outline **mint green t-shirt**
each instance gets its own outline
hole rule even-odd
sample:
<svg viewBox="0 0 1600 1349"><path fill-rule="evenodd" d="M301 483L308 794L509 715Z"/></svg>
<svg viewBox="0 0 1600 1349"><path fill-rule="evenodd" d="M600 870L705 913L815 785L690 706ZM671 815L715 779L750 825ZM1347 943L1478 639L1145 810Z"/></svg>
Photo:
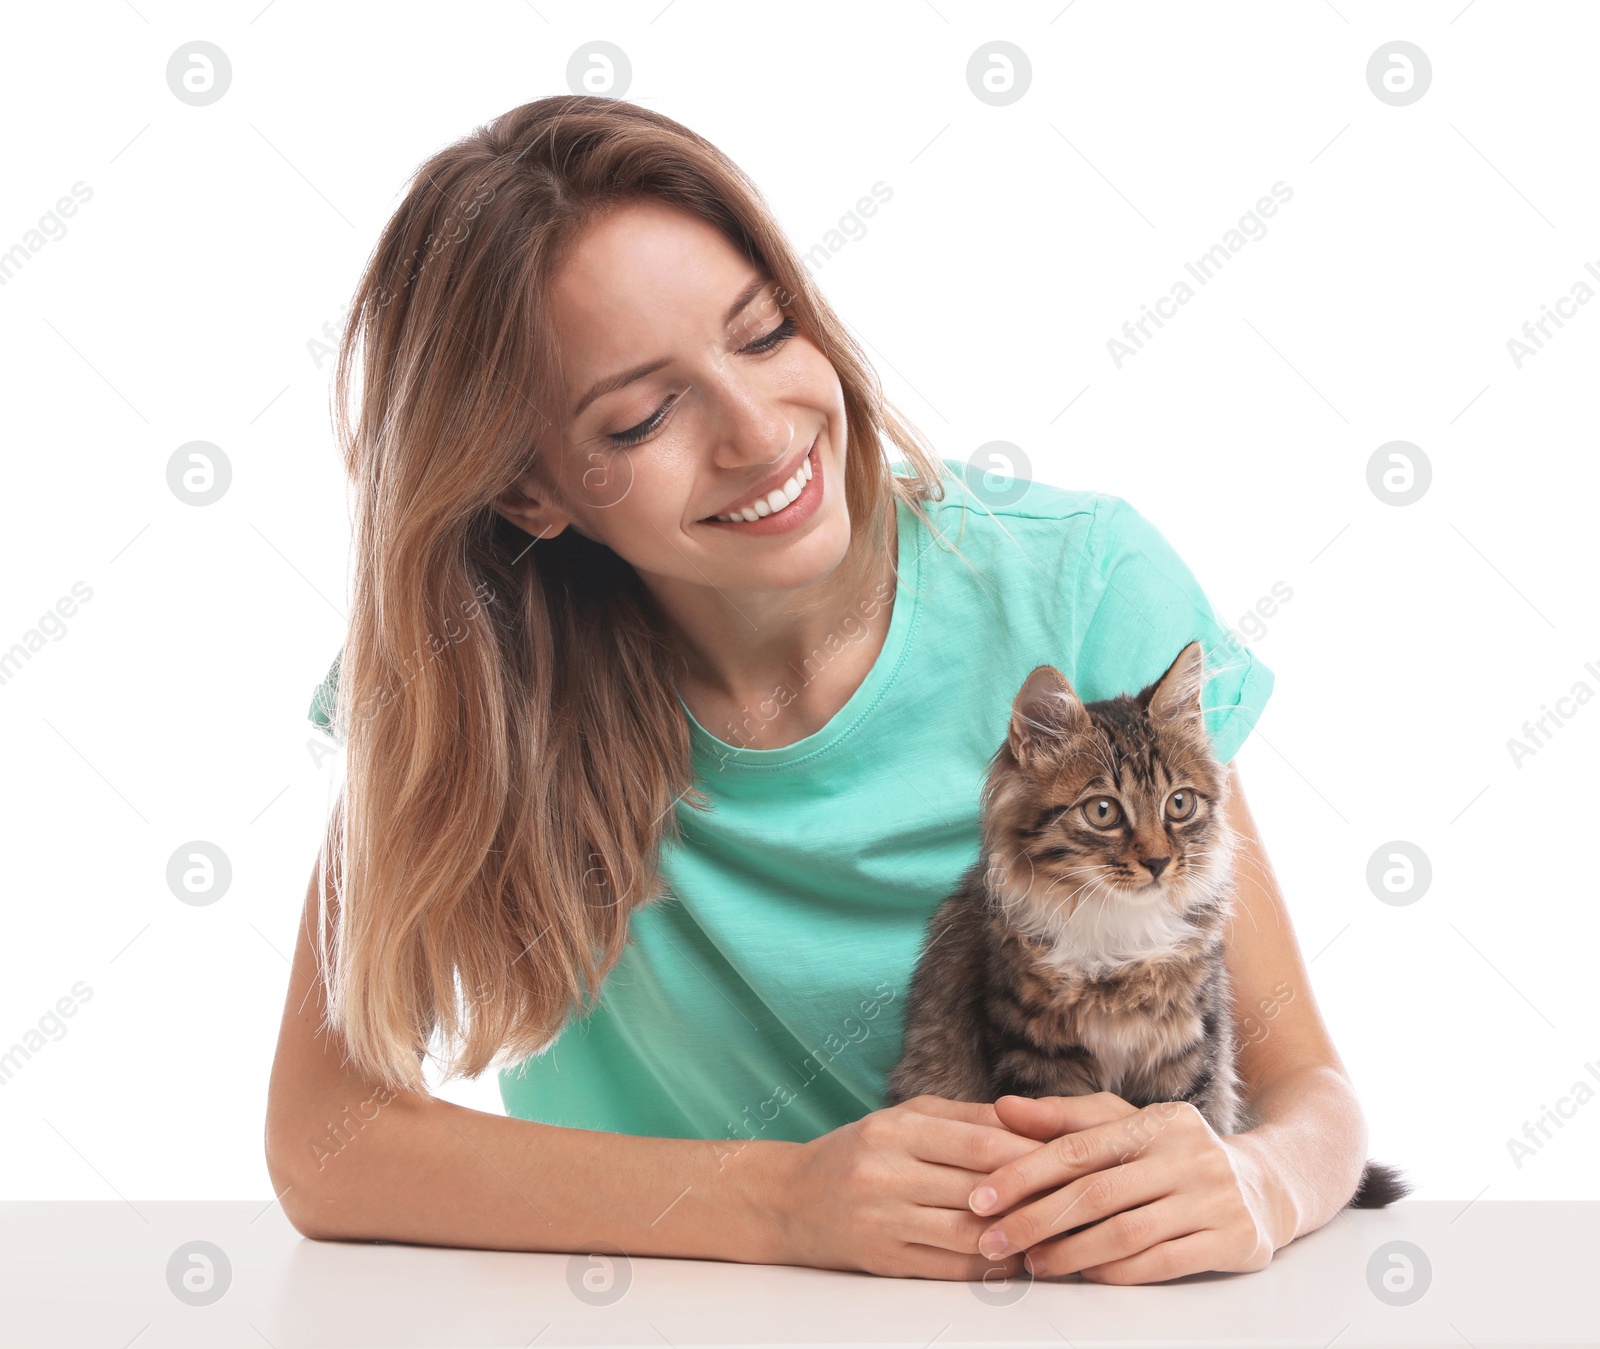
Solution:
<svg viewBox="0 0 1600 1349"><path fill-rule="evenodd" d="M1042 663L1058 667L1085 701L1138 691L1162 675L1187 642L1201 639L1209 676L1203 692L1206 725L1219 760L1234 757L1274 687L1273 673L1219 621L1199 583L1160 532L1121 497L1030 481L999 497L984 490L979 470L947 458L955 478L928 514L967 561L934 538L906 506L898 506L899 582L885 644L863 682L824 728L782 749L753 750L724 743L702 728L686 707L697 783L714 804L709 815L678 804L683 841L664 844L661 873L668 894L632 916L628 946L587 1019L572 1018L544 1051L499 1074L507 1114L558 1125L652 1136L806 1141L883 1106L884 1078L900 1054L904 998L928 917L978 855L979 794L987 761L1005 738L1012 701L1029 671ZM325 726L338 662L311 707L312 721Z"/></svg>

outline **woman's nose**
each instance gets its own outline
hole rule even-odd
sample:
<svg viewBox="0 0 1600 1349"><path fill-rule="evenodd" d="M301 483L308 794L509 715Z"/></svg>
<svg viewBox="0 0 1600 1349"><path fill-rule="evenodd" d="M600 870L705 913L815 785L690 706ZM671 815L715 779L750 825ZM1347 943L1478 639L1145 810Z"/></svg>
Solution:
<svg viewBox="0 0 1600 1349"><path fill-rule="evenodd" d="M799 428L787 410L775 402L761 372L742 367L738 361L721 362L705 391L710 430L715 440L714 452L718 466L729 468L776 466L794 452Z"/></svg>
<svg viewBox="0 0 1600 1349"><path fill-rule="evenodd" d="M783 462L795 452L797 428L793 420L785 415L769 410L755 411L748 410L720 421L715 457L719 467L731 469L747 468L756 469L771 468Z"/></svg>

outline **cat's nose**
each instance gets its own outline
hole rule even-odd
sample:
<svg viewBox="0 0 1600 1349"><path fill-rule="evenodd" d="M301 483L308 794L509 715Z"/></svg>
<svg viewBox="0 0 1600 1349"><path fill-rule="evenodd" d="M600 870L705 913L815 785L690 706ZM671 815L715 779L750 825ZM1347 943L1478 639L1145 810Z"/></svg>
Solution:
<svg viewBox="0 0 1600 1349"><path fill-rule="evenodd" d="M1142 864L1151 872L1153 878L1158 880L1171 859L1168 857L1140 858Z"/></svg>

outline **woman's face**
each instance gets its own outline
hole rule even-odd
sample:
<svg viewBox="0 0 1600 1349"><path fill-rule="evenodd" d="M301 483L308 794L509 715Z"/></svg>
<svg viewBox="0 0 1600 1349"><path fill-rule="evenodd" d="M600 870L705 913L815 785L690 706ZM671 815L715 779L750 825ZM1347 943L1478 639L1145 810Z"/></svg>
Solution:
<svg viewBox="0 0 1600 1349"><path fill-rule="evenodd" d="M780 303L779 287L731 246L719 230L688 214L652 202L630 205L588 228L553 283L553 320L559 334L569 429L554 466L547 457L542 471L559 474L560 498L552 502L534 479L523 483L525 499L501 499L500 508L530 533L548 538L570 523L652 577L723 590L782 590L813 584L834 570L847 551L851 527L843 492L846 442L843 390L832 364ZM755 523L715 519L757 500ZM792 475L802 490L790 500L780 485Z"/></svg>

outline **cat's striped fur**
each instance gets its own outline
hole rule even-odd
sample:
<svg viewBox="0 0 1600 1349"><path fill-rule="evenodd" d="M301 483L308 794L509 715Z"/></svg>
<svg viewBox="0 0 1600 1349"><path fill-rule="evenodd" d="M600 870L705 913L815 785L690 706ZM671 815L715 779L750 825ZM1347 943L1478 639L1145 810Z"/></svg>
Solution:
<svg viewBox="0 0 1600 1349"><path fill-rule="evenodd" d="M1202 646L1187 645L1162 677L1140 692L1084 705L1058 670L1042 665L1031 673L1015 699L1008 737L991 761L983 790L980 856L930 919L906 1001L903 1052L887 1079L886 1105L927 1093L955 1100L991 1102L1001 1095L1076 1095L1108 1090L1138 1107L1168 1101L1190 1101L1221 1136L1242 1132L1253 1125L1236 1075L1233 997L1222 950L1232 905L1235 837L1225 815L1228 772L1215 758L1201 717ZM1350 1206L1383 1207L1411 1189L1391 1168L1369 1161Z"/></svg>

